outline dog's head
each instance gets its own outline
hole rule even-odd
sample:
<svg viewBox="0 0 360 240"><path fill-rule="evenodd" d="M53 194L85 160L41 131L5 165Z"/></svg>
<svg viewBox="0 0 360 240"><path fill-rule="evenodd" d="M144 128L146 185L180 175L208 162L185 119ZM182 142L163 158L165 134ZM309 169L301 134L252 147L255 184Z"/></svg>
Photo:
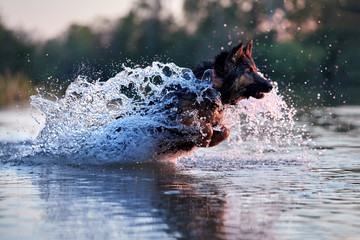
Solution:
<svg viewBox="0 0 360 240"><path fill-rule="evenodd" d="M221 53L215 60L214 68L215 72L215 77L213 83L214 87L220 91L223 104L234 104L240 100L252 97L259 99L263 98L265 93L271 92L272 84L260 75L257 71L252 55L253 42L251 40L250 43L245 46L241 43L230 51Z"/></svg>

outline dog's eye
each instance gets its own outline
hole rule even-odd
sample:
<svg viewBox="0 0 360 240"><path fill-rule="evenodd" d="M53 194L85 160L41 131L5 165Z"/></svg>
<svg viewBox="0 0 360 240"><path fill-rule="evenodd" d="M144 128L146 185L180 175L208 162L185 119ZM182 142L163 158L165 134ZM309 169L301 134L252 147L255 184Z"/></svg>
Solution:
<svg viewBox="0 0 360 240"><path fill-rule="evenodd" d="M251 70L250 68L246 68L245 71L246 74L248 74L252 71Z"/></svg>

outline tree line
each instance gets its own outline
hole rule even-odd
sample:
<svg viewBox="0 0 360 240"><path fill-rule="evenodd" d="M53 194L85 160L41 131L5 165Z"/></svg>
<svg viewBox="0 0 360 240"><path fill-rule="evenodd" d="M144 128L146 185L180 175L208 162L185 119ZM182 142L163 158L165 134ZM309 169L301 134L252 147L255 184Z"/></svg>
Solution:
<svg viewBox="0 0 360 240"><path fill-rule="evenodd" d="M360 19L360 2L353 0L274 0L270 1L248 0L209 1L205 0L184 0L180 20L168 13L163 1L159 0L150 1L138 0L128 14L115 21L104 21L102 29L95 29L91 26L73 24L61 35L57 38L41 42L31 41L29 35L8 29L0 22L0 106L12 101L26 99L35 87L44 86L61 94L64 88L79 75L84 75L92 79L106 80L120 71L122 64L129 66L135 65L146 66L155 60L165 62L173 62L182 67L192 67L201 61L213 57L221 51L229 49L240 41L254 40L254 57L259 69L270 79L278 82L280 90L287 96L303 104L356 104L360 102L356 97L360 84L360 70L357 65L360 60L360 46L359 41L360 29L356 24Z"/></svg>

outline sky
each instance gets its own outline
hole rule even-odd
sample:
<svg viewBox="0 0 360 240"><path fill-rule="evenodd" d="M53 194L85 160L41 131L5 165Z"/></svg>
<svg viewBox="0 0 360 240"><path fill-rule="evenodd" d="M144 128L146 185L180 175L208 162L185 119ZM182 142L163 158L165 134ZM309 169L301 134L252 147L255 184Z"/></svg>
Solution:
<svg viewBox="0 0 360 240"><path fill-rule="evenodd" d="M80 24L93 25L97 19L116 19L125 15L129 10L134 0L49 0L0 0L0 18L3 24L8 28L28 32L34 39L46 39L53 38L64 32L71 23L76 23Z"/></svg>

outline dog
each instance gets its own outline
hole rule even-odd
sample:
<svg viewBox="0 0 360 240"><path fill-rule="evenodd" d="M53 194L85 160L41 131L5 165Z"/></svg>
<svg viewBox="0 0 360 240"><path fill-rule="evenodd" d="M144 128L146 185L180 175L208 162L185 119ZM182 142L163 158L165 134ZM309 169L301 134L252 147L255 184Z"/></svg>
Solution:
<svg viewBox="0 0 360 240"><path fill-rule="evenodd" d="M174 137L182 140L177 141L169 151L182 150L188 151L196 147L212 147L217 145L229 137L230 131L227 127L222 124L224 109L229 105L235 105L238 101L252 97L258 99L262 99L264 95L272 90L273 85L259 74L252 56L253 40L246 45L242 42L229 51L223 51L211 61L205 61L197 65L193 70L194 76L200 80L206 71L211 71L211 87L206 88L201 94L201 101L198 100L199 96L188 89L180 89L169 94L168 99L171 98L171 106L168 108L176 109L176 120L188 131L180 132L172 132Z"/></svg>

